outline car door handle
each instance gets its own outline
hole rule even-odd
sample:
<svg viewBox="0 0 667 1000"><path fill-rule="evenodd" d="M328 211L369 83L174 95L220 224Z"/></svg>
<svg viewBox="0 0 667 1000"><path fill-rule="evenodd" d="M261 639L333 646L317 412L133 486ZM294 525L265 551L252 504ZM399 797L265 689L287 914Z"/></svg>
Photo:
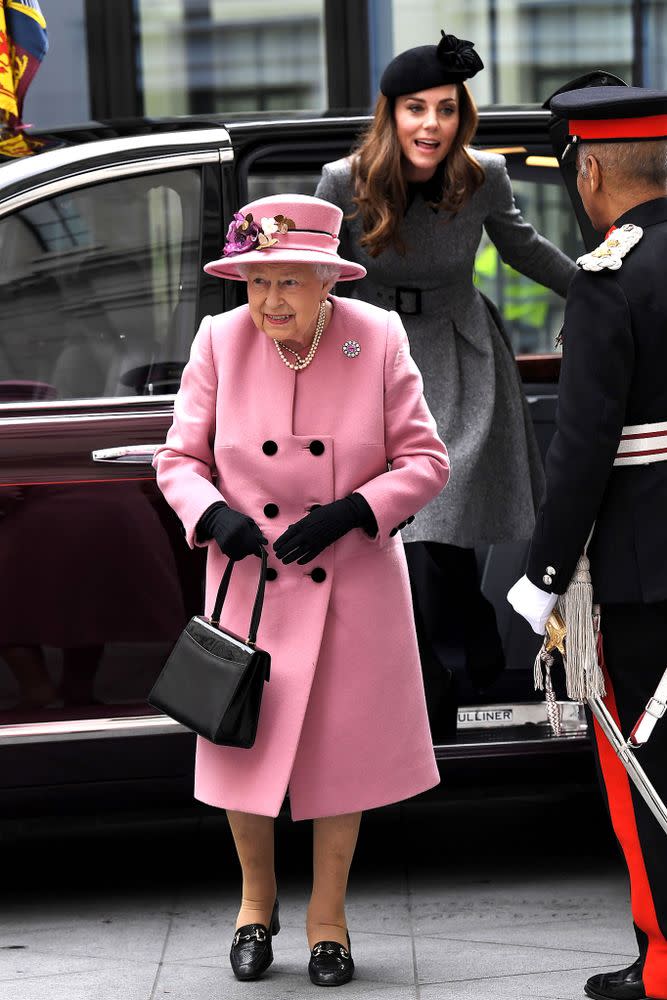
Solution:
<svg viewBox="0 0 667 1000"><path fill-rule="evenodd" d="M156 450L161 445L157 444L140 444L93 450L91 454L94 462L121 464L151 464Z"/></svg>

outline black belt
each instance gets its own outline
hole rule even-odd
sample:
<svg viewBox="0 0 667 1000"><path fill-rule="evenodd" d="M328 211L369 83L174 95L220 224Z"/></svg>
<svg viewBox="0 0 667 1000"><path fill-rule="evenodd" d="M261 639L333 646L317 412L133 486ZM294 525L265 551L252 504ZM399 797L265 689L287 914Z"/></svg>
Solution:
<svg viewBox="0 0 667 1000"><path fill-rule="evenodd" d="M404 287L396 287L394 291L394 307L395 311L402 315L419 315L422 311L422 294L421 289Z"/></svg>
<svg viewBox="0 0 667 1000"><path fill-rule="evenodd" d="M413 287L381 285L372 281L363 282L359 291L360 296L376 304L385 309L394 310L402 316L413 316L425 313L437 313L451 306L452 294L449 288L422 289Z"/></svg>

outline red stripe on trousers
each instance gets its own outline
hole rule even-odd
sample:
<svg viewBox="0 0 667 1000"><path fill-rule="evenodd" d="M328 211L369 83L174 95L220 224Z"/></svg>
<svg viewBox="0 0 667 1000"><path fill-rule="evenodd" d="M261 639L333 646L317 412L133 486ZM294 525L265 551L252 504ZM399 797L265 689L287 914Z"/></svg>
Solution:
<svg viewBox="0 0 667 1000"><path fill-rule="evenodd" d="M648 997L664 1000L667 996L667 943L659 927L638 834L628 775L612 747L596 721L593 722L601 767L607 794L613 829L623 851L630 876L631 904L633 918L638 927L645 932L648 938L648 948L643 973L644 988ZM613 687L601 656L607 694L604 702L620 729Z"/></svg>

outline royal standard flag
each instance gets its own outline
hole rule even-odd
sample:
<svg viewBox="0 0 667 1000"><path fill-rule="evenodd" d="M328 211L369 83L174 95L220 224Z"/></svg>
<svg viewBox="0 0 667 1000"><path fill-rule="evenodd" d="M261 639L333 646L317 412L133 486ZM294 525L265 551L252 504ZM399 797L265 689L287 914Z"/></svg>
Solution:
<svg viewBox="0 0 667 1000"><path fill-rule="evenodd" d="M23 131L22 112L26 92L48 48L46 22L37 0L0 0L0 155L15 157L30 154L42 144L25 136Z"/></svg>

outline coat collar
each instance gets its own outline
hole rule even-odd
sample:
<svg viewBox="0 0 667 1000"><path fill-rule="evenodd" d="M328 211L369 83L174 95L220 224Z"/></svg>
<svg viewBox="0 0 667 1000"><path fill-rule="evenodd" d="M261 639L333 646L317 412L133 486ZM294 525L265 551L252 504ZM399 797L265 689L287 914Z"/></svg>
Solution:
<svg viewBox="0 0 667 1000"><path fill-rule="evenodd" d="M644 228L664 222L667 222L667 197L660 197L640 204L627 211L617 219L614 225L618 228L625 224L630 223Z"/></svg>
<svg viewBox="0 0 667 1000"><path fill-rule="evenodd" d="M437 211L433 205L438 203L442 200L444 184L445 159L438 164L433 175L428 181L422 182L408 182L406 189L406 213L418 195L423 198L424 202L431 203L434 211Z"/></svg>

